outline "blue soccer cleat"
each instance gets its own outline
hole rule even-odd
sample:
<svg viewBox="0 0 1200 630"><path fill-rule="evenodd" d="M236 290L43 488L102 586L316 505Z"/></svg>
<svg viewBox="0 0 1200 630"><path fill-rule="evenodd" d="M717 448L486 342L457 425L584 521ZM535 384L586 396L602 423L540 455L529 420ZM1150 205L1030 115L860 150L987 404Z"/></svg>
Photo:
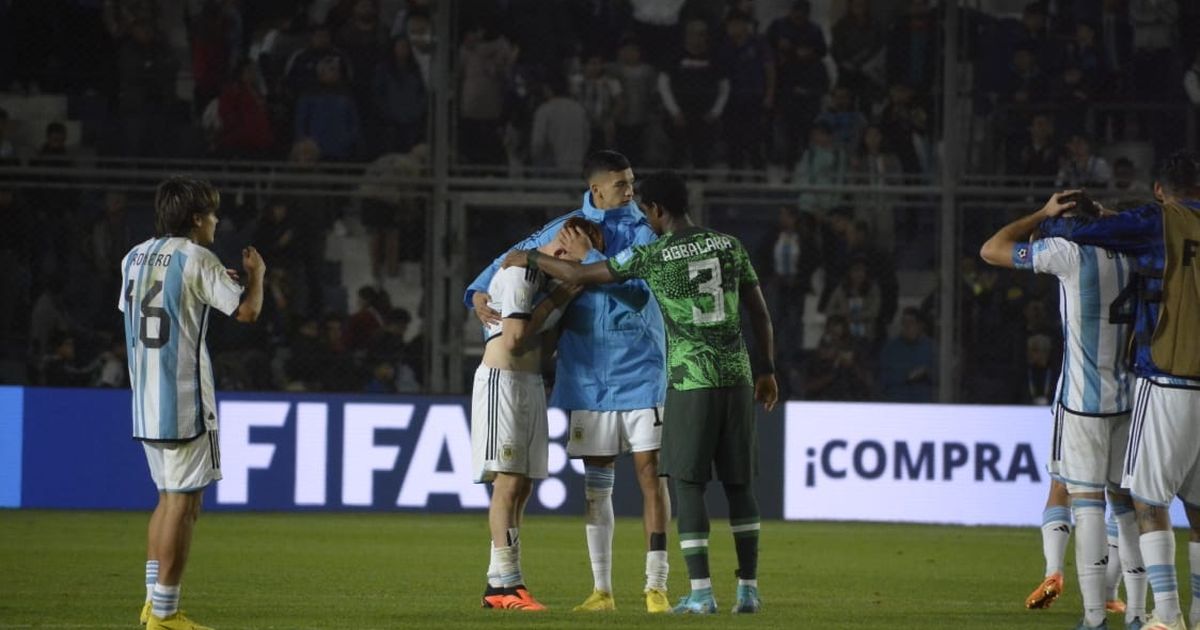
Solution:
<svg viewBox="0 0 1200 630"><path fill-rule="evenodd" d="M738 585L736 593L736 602L731 611L736 614L747 613L755 613L759 611L761 603L756 586L744 585Z"/></svg>
<svg viewBox="0 0 1200 630"><path fill-rule="evenodd" d="M718 610L716 602L712 594L711 587L706 589L694 590L687 596L680 599L679 603L671 611L676 614L715 614Z"/></svg>

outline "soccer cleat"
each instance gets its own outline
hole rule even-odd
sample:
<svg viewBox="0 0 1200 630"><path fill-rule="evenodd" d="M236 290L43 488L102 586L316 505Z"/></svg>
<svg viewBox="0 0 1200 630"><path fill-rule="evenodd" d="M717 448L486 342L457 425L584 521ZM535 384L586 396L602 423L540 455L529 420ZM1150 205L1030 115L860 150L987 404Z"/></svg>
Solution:
<svg viewBox="0 0 1200 630"><path fill-rule="evenodd" d="M144 605L140 612L139 621L141 625L145 625L148 623L149 619L152 609L152 602L148 600Z"/></svg>
<svg viewBox="0 0 1200 630"><path fill-rule="evenodd" d="M598 590L594 590L583 603L572 608L574 612L603 612L615 610L615 601L611 593Z"/></svg>
<svg viewBox="0 0 1200 630"><path fill-rule="evenodd" d="M1103 620L1099 626L1093 626L1087 625L1086 620L1081 619L1077 626L1076 625L1075 630L1107 630L1107 622Z"/></svg>
<svg viewBox="0 0 1200 630"><path fill-rule="evenodd" d="M1136 617L1132 620L1126 622L1125 626L1125 630L1141 630L1144 626L1144 621L1141 617Z"/></svg>
<svg viewBox="0 0 1200 630"><path fill-rule="evenodd" d="M678 604L671 611L676 614L714 614L718 611L717 604L710 588L706 589L694 590L687 596L680 599Z"/></svg>
<svg viewBox="0 0 1200 630"><path fill-rule="evenodd" d="M1033 609L1047 608L1061 595L1064 590L1064 582L1061 572L1055 572L1045 578L1039 586L1026 598L1025 603L1026 608Z"/></svg>
<svg viewBox="0 0 1200 630"><path fill-rule="evenodd" d="M493 587L489 585L482 597L482 607L489 609L504 609L534 611L543 611L547 609L531 595L524 585L518 585L514 587Z"/></svg>
<svg viewBox="0 0 1200 630"><path fill-rule="evenodd" d="M1181 614L1174 622L1168 623L1159 619L1154 615L1152 615L1141 628L1141 630L1187 630L1186 624Z"/></svg>
<svg viewBox="0 0 1200 630"><path fill-rule="evenodd" d="M1123 614L1126 610L1126 604L1122 601L1118 599L1111 600L1107 600L1105 606L1106 612L1116 614Z"/></svg>
<svg viewBox="0 0 1200 630"><path fill-rule="evenodd" d="M760 610L761 602L758 594L757 587L748 585L738 585L736 593L737 600L732 610L734 614L745 613L756 613Z"/></svg>
<svg viewBox="0 0 1200 630"><path fill-rule="evenodd" d="M645 592L645 603L647 612L652 613L666 613L671 611L671 607L665 590L655 589L647 589Z"/></svg>
<svg viewBox="0 0 1200 630"><path fill-rule="evenodd" d="M148 619L147 626L147 630L213 630L212 628L198 624L186 617L182 610L177 612L164 618L157 617L151 612Z"/></svg>

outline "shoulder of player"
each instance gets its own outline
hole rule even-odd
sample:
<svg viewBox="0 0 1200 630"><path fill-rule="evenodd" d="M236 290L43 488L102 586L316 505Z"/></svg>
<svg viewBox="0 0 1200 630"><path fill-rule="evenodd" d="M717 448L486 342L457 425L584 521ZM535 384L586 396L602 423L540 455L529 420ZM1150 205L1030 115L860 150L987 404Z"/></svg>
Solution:
<svg viewBox="0 0 1200 630"><path fill-rule="evenodd" d="M540 275L537 271L524 267L514 267L516 266L503 269L494 276L493 282L500 286L517 286L525 284L530 285L536 285Z"/></svg>

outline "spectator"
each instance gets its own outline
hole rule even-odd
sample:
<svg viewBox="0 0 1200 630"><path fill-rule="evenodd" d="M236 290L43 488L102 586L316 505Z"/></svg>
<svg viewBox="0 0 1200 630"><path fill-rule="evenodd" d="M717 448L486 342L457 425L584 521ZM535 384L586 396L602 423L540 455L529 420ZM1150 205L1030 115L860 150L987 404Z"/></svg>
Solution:
<svg viewBox="0 0 1200 630"><path fill-rule="evenodd" d="M798 379L791 373L799 366L804 345L804 313L806 300L811 290L811 277L821 260L811 215L807 215L808 225L802 226L801 214L794 206L780 206L776 230L764 242L759 251L756 264L765 297L775 325L777 372L782 375L781 384L785 391L798 391Z"/></svg>
<svg viewBox="0 0 1200 630"><path fill-rule="evenodd" d="M1084 81L1090 85L1099 85L1107 76L1109 68L1105 64L1103 53L1097 46L1095 29L1091 24L1081 23L1076 26L1074 39L1066 46L1065 57L1066 64L1080 68L1084 75Z"/></svg>
<svg viewBox="0 0 1200 630"><path fill-rule="evenodd" d="M646 61L657 69L666 69L679 56L678 37L680 14L686 0L630 0L632 24L632 30Z"/></svg>
<svg viewBox="0 0 1200 630"><path fill-rule="evenodd" d="M109 343L107 349L97 358L98 370L93 385L97 387L114 388L123 388L128 386L128 376L127 353L124 339L114 337Z"/></svg>
<svg viewBox="0 0 1200 630"><path fill-rule="evenodd" d="M412 316L404 308L393 308L388 314L383 328L377 336L368 354L367 363L374 365L386 365L392 368L394 377L392 382L393 392L408 393L419 391L420 387L415 371L419 366L415 365L415 358L409 345L405 340Z"/></svg>
<svg viewBox="0 0 1200 630"><path fill-rule="evenodd" d="M133 233L126 219L127 197L124 192L113 190L107 192L104 197L102 215L93 225L84 244L84 255L91 262L89 276L93 279L91 295L93 321L101 322L108 321L112 311L111 297L120 294L120 263L122 258L135 244Z"/></svg>
<svg viewBox="0 0 1200 630"><path fill-rule="evenodd" d="M1033 116L1028 127L1028 136L1014 151L1010 151L1008 174L1047 178L1057 175L1060 163L1060 149L1054 138L1054 124L1049 114L1040 113Z"/></svg>
<svg viewBox="0 0 1200 630"><path fill-rule="evenodd" d="M1192 63L1185 72L1183 76L1183 87L1193 108L1200 108L1200 49L1196 53ZM2 124L0 124L0 131L2 131Z"/></svg>
<svg viewBox="0 0 1200 630"><path fill-rule="evenodd" d="M839 84L844 85L852 91L870 98L876 97L881 90L885 37L883 30L870 13L870 0L849 0L845 14L834 25L832 31L832 55L837 67Z"/></svg>
<svg viewBox="0 0 1200 630"><path fill-rule="evenodd" d="M1132 64L1134 34L1128 8L1124 0L1103 0L1099 24L1098 43L1102 56L1102 64L1107 69L1108 75L1104 82L1104 92L1112 97L1123 97L1129 95L1131 88L1129 76Z"/></svg>
<svg viewBox="0 0 1200 630"><path fill-rule="evenodd" d="M804 393L807 400L845 401L868 400L872 397L871 371L866 362L867 353L862 343L849 334L848 322L844 316L834 315L827 318L823 336L813 356L807 361Z"/></svg>
<svg viewBox="0 0 1200 630"><path fill-rule="evenodd" d="M1033 52L1027 48L1020 48L1014 51L1009 75L1002 98L1003 101L1020 105L1042 102L1048 95L1048 82Z"/></svg>
<svg viewBox="0 0 1200 630"><path fill-rule="evenodd" d="M385 57L388 42L387 33L380 20L377 0L353 0L351 16L338 28L334 37L335 45L346 54L352 69L349 83L358 103L364 105L369 104L374 70Z"/></svg>
<svg viewBox="0 0 1200 630"><path fill-rule="evenodd" d="M220 130L217 144L219 155L235 158L250 159L267 157L274 144L274 135L265 96L262 91L256 65L251 61L241 61L238 66L234 80L226 85L218 99L218 112Z"/></svg>
<svg viewBox="0 0 1200 630"><path fill-rule="evenodd" d="M1020 404L1047 406L1054 400L1058 379L1058 362L1053 361L1053 343L1049 336L1042 334L1035 334L1027 337L1025 350L1026 362L1026 377L1024 386L1014 401Z"/></svg>
<svg viewBox="0 0 1200 630"><path fill-rule="evenodd" d="M393 364L385 362L373 363L372 376L366 385L364 391L368 393L383 394L394 394L398 392L395 385L396 375L396 370Z"/></svg>
<svg viewBox="0 0 1200 630"><path fill-rule="evenodd" d="M830 128L835 140L839 145L848 150L858 142L862 131L867 125L866 118L855 103L854 92L847 86L839 83L832 89L827 109L817 118L818 122L823 123Z"/></svg>
<svg viewBox="0 0 1200 630"><path fill-rule="evenodd" d="M789 54L797 48L803 46L809 48L818 60L824 58L828 50L822 28L810 20L811 4L808 0L794 0L787 15L777 19L768 26L766 37L770 49L781 56Z"/></svg>
<svg viewBox="0 0 1200 630"><path fill-rule="evenodd" d="M1114 160L1113 169L1112 187L1115 193L1128 197L1127 201L1144 200L1152 195L1152 191L1146 183L1138 178L1136 169L1132 161L1123 156Z"/></svg>
<svg viewBox="0 0 1200 630"><path fill-rule="evenodd" d="M1139 97L1149 99L1167 97L1172 94L1172 86L1180 75L1178 58L1174 50L1177 43L1180 24L1180 3L1175 0L1129 0L1129 14L1132 20L1133 32L1133 66L1134 88Z"/></svg>
<svg viewBox="0 0 1200 630"><path fill-rule="evenodd" d="M461 98L459 112L459 156L465 163L498 166L507 162L501 134L504 123L503 117L505 91L510 70L518 51L489 25L481 24L467 30L460 52Z"/></svg>
<svg viewBox="0 0 1200 630"><path fill-rule="evenodd" d="M804 185L832 186L842 184L848 167L845 152L833 140L832 132L828 126L819 122L811 127L808 145L795 168L792 182L803 187L797 203L802 211L819 212L832 208L840 202L841 196L835 192L810 192L803 189Z"/></svg>
<svg viewBox="0 0 1200 630"><path fill-rule="evenodd" d="M1047 72L1053 72L1059 67L1061 48L1055 39L1051 37L1047 28L1048 24L1045 4L1044 0L1036 0L1027 3L1023 9L1020 30L1013 47L1014 50L1028 50L1033 56L1036 66Z"/></svg>
<svg viewBox="0 0 1200 630"><path fill-rule="evenodd" d="M76 346L76 341L73 335L61 332L52 336L48 346L50 350L40 361L40 369L42 376L42 384L51 387L81 387L91 384L91 369L77 365Z"/></svg>
<svg viewBox="0 0 1200 630"><path fill-rule="evenodd" d="M641 57L641 49L634 37L623 40L618 50L618 62L614 69L614 73L620 83L625 106L617 113L615 147L634 164L640 164L643 157L647 132L655 106L655 85L657 73L652 66L644 62Z"/></svg>
<svg viewBox="0 0 1200 630"><path fill-rule="evenodd" d="M879 283L868 275L867 261L859 256L853 260L844 279L833 291L825 311L828 316L840 316L845 318L851 335L865 342L868 346L874 342L877 337L876 321L880 310L881 300Z"/></svg>
<svg viewBox="0 0 1200 630"><path fill-rule="evenodd" d="M288 61L284 70L284 82L293 98L301 96L321 88L321 83L318 73L318 66L322 64L334 64L338 66L340 77L351 77L353 72L351 63L346 53L334 47L329 28L322 24L316 24L311 28L308 46L294 53Z"/></svg>
<svg viewBox="0 0 1200 630"><path fill-rule="evenodd" d="M933 343L926 334L924 322L918 309L909 307L902 312L899 335L888 340L880 354L878 379L882 399L891 402L933 402L936 371L936 356Z"/></svg>
<svg viewBox="0 0 1200 630"><path fill-rule="evenodd" d="M193 15L189 12L186 16L191 52L191 68L194 81L193 94L193 105L201 112L210 101L217 97L229 77L234 61L232 54L238 52L238 47L231 46L236 24L227 9L228 3L217 0L202 0L197 14Z"/></svg>
<svg viewBox="0 0 1200 630"><path fill-rule="evenodd" d="M290 339L290 357L285 364L285 372L288 389L295 390L320 391L326 389L323 379L323 372L331 363L331 352L322 335L320 323L315 318L307 318L297 327L296 332Z"/></svg>
<svg viewBox="0 0 1200 630"><path fill-rule="evenodd" d="M715 141L716 122L721 116L727 103L730 87L729 78L710 53L708 26L701 20L691 20L685 27L684 48L682 56L658 76L658 90L671 121L671 134L674 153L673 163L678 166L689 160L694 168L705 169L709 167L712 147Z"/></svg>
<svg viewBox="0 0 1200 630"><path fill-rule="evenodd" d="M34 264L32 256L37 247L30 235L34 234L34 218L28 207L18 198L15 189L0 181L0 216L5 216L5 229L0 231L0 267L6 271L0 275L0 358L10 355L10 348L14 348L17 330L24 330L25 319L30 310L30 278Z"/></svg>
<svg viewBox="0 0 1200 630"><path fill-rule="evenodd" d="M1061 106L1068 110L1079 109L1085 109L1090 105L1095 88L1093 84L1089 83L1086 75L1081 68L1076 65L1068 63L1064 68L1058 80L1051 86L1050 93L1054 103ZM1075 123L1077 129L1082 127L1082 123Z"/></svg>
<svg viewBox="0 0 1200 630"><path fill-rule="evenodd" d="M176 100L174 96L177 61L153 25L145 22L137 22L132 25L131 36L121 46L118 63L119 89L117 113L123 127L123 155L148 157L166 155L175 135L169 132L170 111Z"/></svg>
<svg viewBox="0 0 1200 630"><path fill-rule="evenodd" d="M337 56L329 56L318 63L316 69L319 80L319 87L301 97L296 106L294 133L297 139L311 138L317 144L322 159L339 160L349 160L356 154L360 141L360 122L357 108L342 80L342 64Z"/></svg>
<svg viewBox="0 0 1200 630"><path fill-rule="evenodd" d="M531 134L530 149L532 161L535 166L553 168L573 172L580 172L590 141L590 126L587 113L583 106L566 94L566 80L558 73L548 79L544 87L546 99L537 109L534 114Z"/></svg>
<svg viewBox="0 0 1200 630"><path fill-rule="evenodd" d="M11 160L16 158L14 146L8 138L7 133L9 118L8 112L0 107L0 163Z"/></svg>
<svg viewBox="0 0 1200 630"><path fill-rule="evenodd" d="M582 105L587 114L590 125L591 144L589 152L613 147L615 143L616 119L623 107L623 97L620 82L605 74L604 57L598 52L594 51L587 55L580 75L574 77L571 93L575 100Z"/></svg>
<svg viewBox="0 0 1200 630"><path fill-rule="evenodd" d="M892 84L901 83L927 93L932 86L936 63L939 58L939 45L938 24L927 0L910 0L907 9L893 25L888 35L886 64L888 82Z"/></svg>
<svg viewBox="0 0 1200 630"><path fill-rule="evenodd" d="M900 185L902 170L901 162L886 144L882 131L878 126L870 125L865 129L859 146L850 161L850 174L852 183L873 187ZM861 192L854 195L855 205L861 214L869 216L882 245L890 249L894 244L895 220L892 199L888 195L878 192Z"/></svg>
<svg viewBox="0 0 1200 630"><path fill-rule="evenodd" d="M357 294L357 309L347 322L342 339L342 345L347 352L356 353L368 350L373 342L377 332L382 328L384 323L383 315L389 311L388 298L386 294L369 286L365 286L360 288Z"/></svg>
<svg viewBox="0 0 1200 630"><path fill-rule="evenodd" d="M931 121L926 108L921 106L917 106L912 109L911 120L910 141L902 146L905 150L899 152L899 157L902 169L905 173L914 174L920 177L917 181L921 183L928 183L936 179L939 174L940 150L939 144L931 127Z"/></svg>
<svg viewBox="0 0 1200 630"><path fill-rule="evenodd" d="M392 54L375 68L373 88L374 102L374 116L382 127L381 148L383 153L406 153L424 140L428 105L426 86L421 77L420 71L413 58L411 43L403 37L397 37L392 44Z"/></svg>
<svg viewBox="0 0 1200 630"><path fill-rule="evenodd" d="M775 69L764 43L753 35L751 16L732 11L725 19L726 38L718 55L730 79L730 97L724 112L724 132L730 170L741 170L748 161L752 169L763 171L766 167L764 118L775 102Z"/></svg>
<svg viewBox="0 0 1200 630"><path fill-rule="evenodd" d="M422 260L423 248L410 246L402 253L400 249L400 235L425 235L423 199L414 196L395 184L395 178L419 177L428 162L428 147L422 143L406 154L387 154L374 161L363 175L364 182L360 189L363 199L361 220L369 235L372 276L379 279L399 276L399 262L402 256L407 260Z"/></svg>
<svg viewBox="0 0 1200 630"><path fill-rule="evenodd" d="M775 154L776 160L789 170L793 167L795 157L804 146L804 140L809 137L813 122L819 113L822 99L829 88L829 77L823 62L808 42L789 47L782 46L776 49L777 85L777 98L774 121Z"/></svg>
<svg viewBox="0 0 1200 630"><path fill-rule="evenodd" d="M434 50L434 44L431 18L427 8L409 10L407 14L403 33L411 43L414 61L421 74L422 83L427 86L431 85L430 69Z"/></svg>
<svg viewBox="0 0 1200 630"><path fill-rule="evenodd" d="M917 95L912 86L902 83L894 83L889 88L888 95L881 108L878 119L878 125L888 146L892 148L903 147L910 141L913 123L913 112L918 108Z"/></svg>
<svg viewBox="0 0 1200 630"><path fill-rule="evenodd" d="M37 357L53 352L62 341L56 337L61 334L72 335L79 327L71 316L63 298L65 283L60 275L47 278L44 290L34 303L30 317L30 356Z"/></svg>
<svg viewBox="0 0 1200 630"><path fill-rule="evenodd" d="M867 223L861 220L848 223L844 229L846 241L846 260L851 261L856 258L866 261L868 276L879 284L881 301L876 326L875 338L881 340L885 337L887 328L895 316L898 306L899 285L895 265L891 255L871 240ZM832 274L838 277L844 276L844 272ZM827 272L827 280L831 275Z"/></svg>
<svg viewBox="0 0 1200 630"><path fill-rule="evenodd" d="M1067 155L1056 179L1055 186L1060 189L1091 188L1106 188L1111 183L1112 173L1110 166L1104 158L1092 154L1090 140L1080 132L1071 135L1066 145Z"/></svg>

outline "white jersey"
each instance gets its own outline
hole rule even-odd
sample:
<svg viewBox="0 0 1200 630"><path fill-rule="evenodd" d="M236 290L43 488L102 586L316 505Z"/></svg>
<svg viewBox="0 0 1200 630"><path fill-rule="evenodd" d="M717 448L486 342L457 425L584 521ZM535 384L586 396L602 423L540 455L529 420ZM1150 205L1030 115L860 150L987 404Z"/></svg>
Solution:
<svg viewBox="0 0 1200 630"><path fill-rule="evenodd" d="M510 267L499 271L493 277L488 286L489 307L500 313L501 318L531 319L534 308L541 298L550 293L559 283L539 271L521 267ZM502 333L502 321L484 326L484 336L485 344ZM555 309L546 319L538 334L544 332L554 326L561 317L562 309Z"/></svg>
<svg viewBox="0 0 1200 630"><path fill-rule="evenodd" d="M123 291L117 305L123 314L130 379L132 389L133 435L135 439L157 441L187 441L217 427L213 373L205 341L210 306L230 316L238 307L242 288L226 275L226 270L215 254L184 237L153 238L135 246L121 262Z"/></svg>
<svg viewBox="0 0 1200 630"><path fill-rule="evenodd" d="M1122 255L1094 246L1077 244L1062 238L1049 238L1035 241L1030 247L1033 271L1052 274L1060 279L1060 312L1063 323L1064 349L1063 365L1055 402L1076 415L1113 415L1128 412L1132 405L1130 391L1132 379L1126 364L1129 323L1111 323L1113 305L1131 280L1130 261Z"/></svg>

